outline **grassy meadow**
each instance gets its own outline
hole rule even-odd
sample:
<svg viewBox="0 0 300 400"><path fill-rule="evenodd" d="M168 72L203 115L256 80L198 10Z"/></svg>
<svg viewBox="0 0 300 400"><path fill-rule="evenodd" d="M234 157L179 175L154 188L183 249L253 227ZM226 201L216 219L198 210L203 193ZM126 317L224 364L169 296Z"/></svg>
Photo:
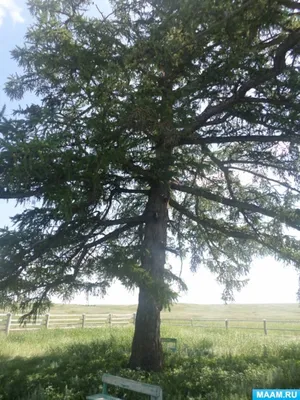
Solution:
<svg viewBox="0 0 300 400"><path fill-rule="evenodd" d="M32 332L15 332L6 337L0 334L0 400L84 400L86 395L101 391L101 375L105 372L145 382L158 384L163 388L164 400L242 400L251 399L251 388L300 388L300 344L295 336L286 336L275 330L272 335L264 336L261 331L248 329L241 330L218 328L201 329L201 327L162 325L162 335L166 337L176 337L178 341L178 353L171 353L165 350L165 367L162 373L147 373L140 371L130 371L127 366L133 331L133 326L91 329L53 330L43 330ZM251 319L254 312L257 319L300 319L300 308L296 305L240 306L236 305L224 306L202 306L177 304L167 316L175 319L186 318L238 318ZM50 313L72 313L76 314L92 312L130 313L135 311L136 307L127 307L103 306L99 307L69 306L56 305ZM111 390L111 393L125 400L147 399L140 395Z"/></svg>
<svg viewBox="0 0 300 400"><path fill-rule="evenodd" d="M162 312L162 319L167 318L194 318L249 319L270 319L300 320L300 308L298 304L270 304L240 305L236 304L220 305L179 304L172 306L171 312L167 311ZM58 314L80 314L84 313L88 314L107 313L135 313L138 305L99 305L95 306L64 304L54 304L49 313Z"/></svg>
<svg viewBox="0 0 300 400"><path fill-rule="evenodd" d="M300 309L299 304L278 304L244 305L231 304L229 305L208 305L186 304L175 304L172 308L171 312L167 311L162 311L161 316L163 325L170 325L175 326L180 325L187 326L192 325L200 328L225 329L225 319L229 319L228 326L229 329L245 329L259 331L262 335L264 332L264 325L263 320L266 318L268 334L271 335L280 333L289 336L300 336ZM57 304L52 307L51 314L72 314L80 316L82 314L90 315L103 313L120 314L133 314L138 309L136 305L112 306L108 305L94 306Z"/></svg>

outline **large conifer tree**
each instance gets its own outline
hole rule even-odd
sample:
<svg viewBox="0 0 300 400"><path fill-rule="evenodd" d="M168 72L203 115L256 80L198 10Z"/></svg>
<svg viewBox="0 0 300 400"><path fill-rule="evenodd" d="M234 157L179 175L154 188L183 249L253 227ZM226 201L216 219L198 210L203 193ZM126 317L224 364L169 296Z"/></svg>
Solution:
<svg viewBox="0 0 300 400"><path fill-rule="evenodd" d="M0 232L0 279L1 301L7 307L17 306L34 313L43 311L54 294L67 296L82 290L104 292L114 278L119 278L126 287L139 287L139 300L130 366L158 371L162 366L160 335L160 311L176 297L170 286L173 281L182 284L167 266L166 259L168 252L190 257L192 270L202 263L213 271L224 286L224 299L231 299L235 288L240 289L253 257L271 255L299 267L300 243L294 234L300 227L298 204L300 191L299 178L299 104L300 5L295 0L112 0L112 15L104 16L93 4L79 0L30 0L28 4L36 22L28 30L24 45L13 50L12 55L23 69L23 74L10 76L5 91L11 99L21 99L27 90L37 95L36 103L17 110L13 118L6 118L3 109L0 127L0 199L15 199L28 208L13 218L14 227Z"/></svg>

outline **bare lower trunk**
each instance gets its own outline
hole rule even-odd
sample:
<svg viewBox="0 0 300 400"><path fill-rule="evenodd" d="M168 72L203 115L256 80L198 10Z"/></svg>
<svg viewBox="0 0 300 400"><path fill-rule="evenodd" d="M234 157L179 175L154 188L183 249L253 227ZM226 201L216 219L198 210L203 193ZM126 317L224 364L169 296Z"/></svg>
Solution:
<svg viewBox="0 0 300 400"><path fill-rule="evenodd" d="M140 368L144 370L158 371L162 369L163 362L162 357L162 349L160 341L160 314L162 307L161 301L159 295L159 290L163 285L165 258L165 252L167 236L168 206L169 193L168 185L161 183L152 186L149 197L146 212L150 217L149 222L146 223L145 228L142 259L142 268L149 272L154 281L156 286L154 290L145 285L140 287L139 302L136 319L135 331L132 346L132 352L129 365L132 369Z"/></svg>
<svg viewBox="0 0 300 400"><path fill-rule="evenodd" d="M139 303L136 318L136 324L134 337L132 345L132 351L130 361L130 368L135 369L139 368L150 371L160 371L163 365L162 354L162 350L160 340L160 308L153 298L151 294L147 293L147 290L141 289L139 296Z"/></svg>

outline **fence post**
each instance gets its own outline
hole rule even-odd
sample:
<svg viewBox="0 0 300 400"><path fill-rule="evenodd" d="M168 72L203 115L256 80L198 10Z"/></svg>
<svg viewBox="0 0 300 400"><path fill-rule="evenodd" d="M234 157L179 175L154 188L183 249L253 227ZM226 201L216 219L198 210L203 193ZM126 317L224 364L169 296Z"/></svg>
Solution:
<svg viewBox="0 0 300 400"><path fill-rule="evenodd" d="M228 319L225 319L225 327L227 331L229 327L229 323Z"/></svg>
<svg viewBox="0 0 300 400"><path fill-rule="evenodd" d="M9 335L11 323L12 315L13 314L9 313L7 315L6 325L5 332L7 336Z"/></svg>
<svg viewBox="0 0 300 400"><path fill-rule="evenodd" d="M136 313L133 313L133 325L135 325L136 321Z"/></svg>
<svg viewBox="0 0 300 400"><path fill-rule="evenodd" d="M82 314L82 328L85 328L85 323L86 315L84 314Z"/></svg>
<svg viewBox="0 0 300 400"><path fill-rule="evenodd" d="M112 325L112 314L109 314L108 319L109 327L113 326Z"/></svg>
<svg viewBox="0 0 300 400"><path fill-rule="evenodd" d="M267 323L266 319L263 320L264 334L267 335Z"/></svg>
<svg viewBox="0 0 300 400"><path fill-rule="evenodd" d="M45 326L45 328L48 329L49 328L50 320L50 315L48 312L46 315Z"/></svg>

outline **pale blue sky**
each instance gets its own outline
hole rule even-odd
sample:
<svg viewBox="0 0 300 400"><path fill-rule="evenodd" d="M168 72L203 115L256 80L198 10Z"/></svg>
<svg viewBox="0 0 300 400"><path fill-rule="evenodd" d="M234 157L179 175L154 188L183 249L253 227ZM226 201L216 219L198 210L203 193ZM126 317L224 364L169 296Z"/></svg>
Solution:
<svg viewBox="0 0 300 400"><path fill-rule="evenodd" d="M266 258L262 260L255 260L249 277L251 282L236 296L236 303L295 303L298 286L298 276L294 268L286 268L271 258ZM10 56L10 51L16 45L22 45L26 28L32 23L31 18L27 10L25 0L0 0L0 73L0 108L6 103L8 114L18 104L9 102L3 90L4 84L8 75L17 71L17 66ZM216 283L213 275L208 271L202 268L195 275L190 272L185 262L182 276L189 288L188 293L181 297L179 301L187 303L212 304L222 303L221 298L222 288ZM137 303L137 291L133 294L129 293L119 284L115 284L111 289L105 299L90 298L90 304L132 304ZM9 218L21 209L15 207L14 202L0 201L0 227L11 224ZM97 3L104 12L109 12L108 1L102 0ZM85 295L74 298L74 303L86 303ZM172 264L177 272L181 269L178 261L172 259ZM34 101L32 96L27 96L25 102Z"/></svg>

